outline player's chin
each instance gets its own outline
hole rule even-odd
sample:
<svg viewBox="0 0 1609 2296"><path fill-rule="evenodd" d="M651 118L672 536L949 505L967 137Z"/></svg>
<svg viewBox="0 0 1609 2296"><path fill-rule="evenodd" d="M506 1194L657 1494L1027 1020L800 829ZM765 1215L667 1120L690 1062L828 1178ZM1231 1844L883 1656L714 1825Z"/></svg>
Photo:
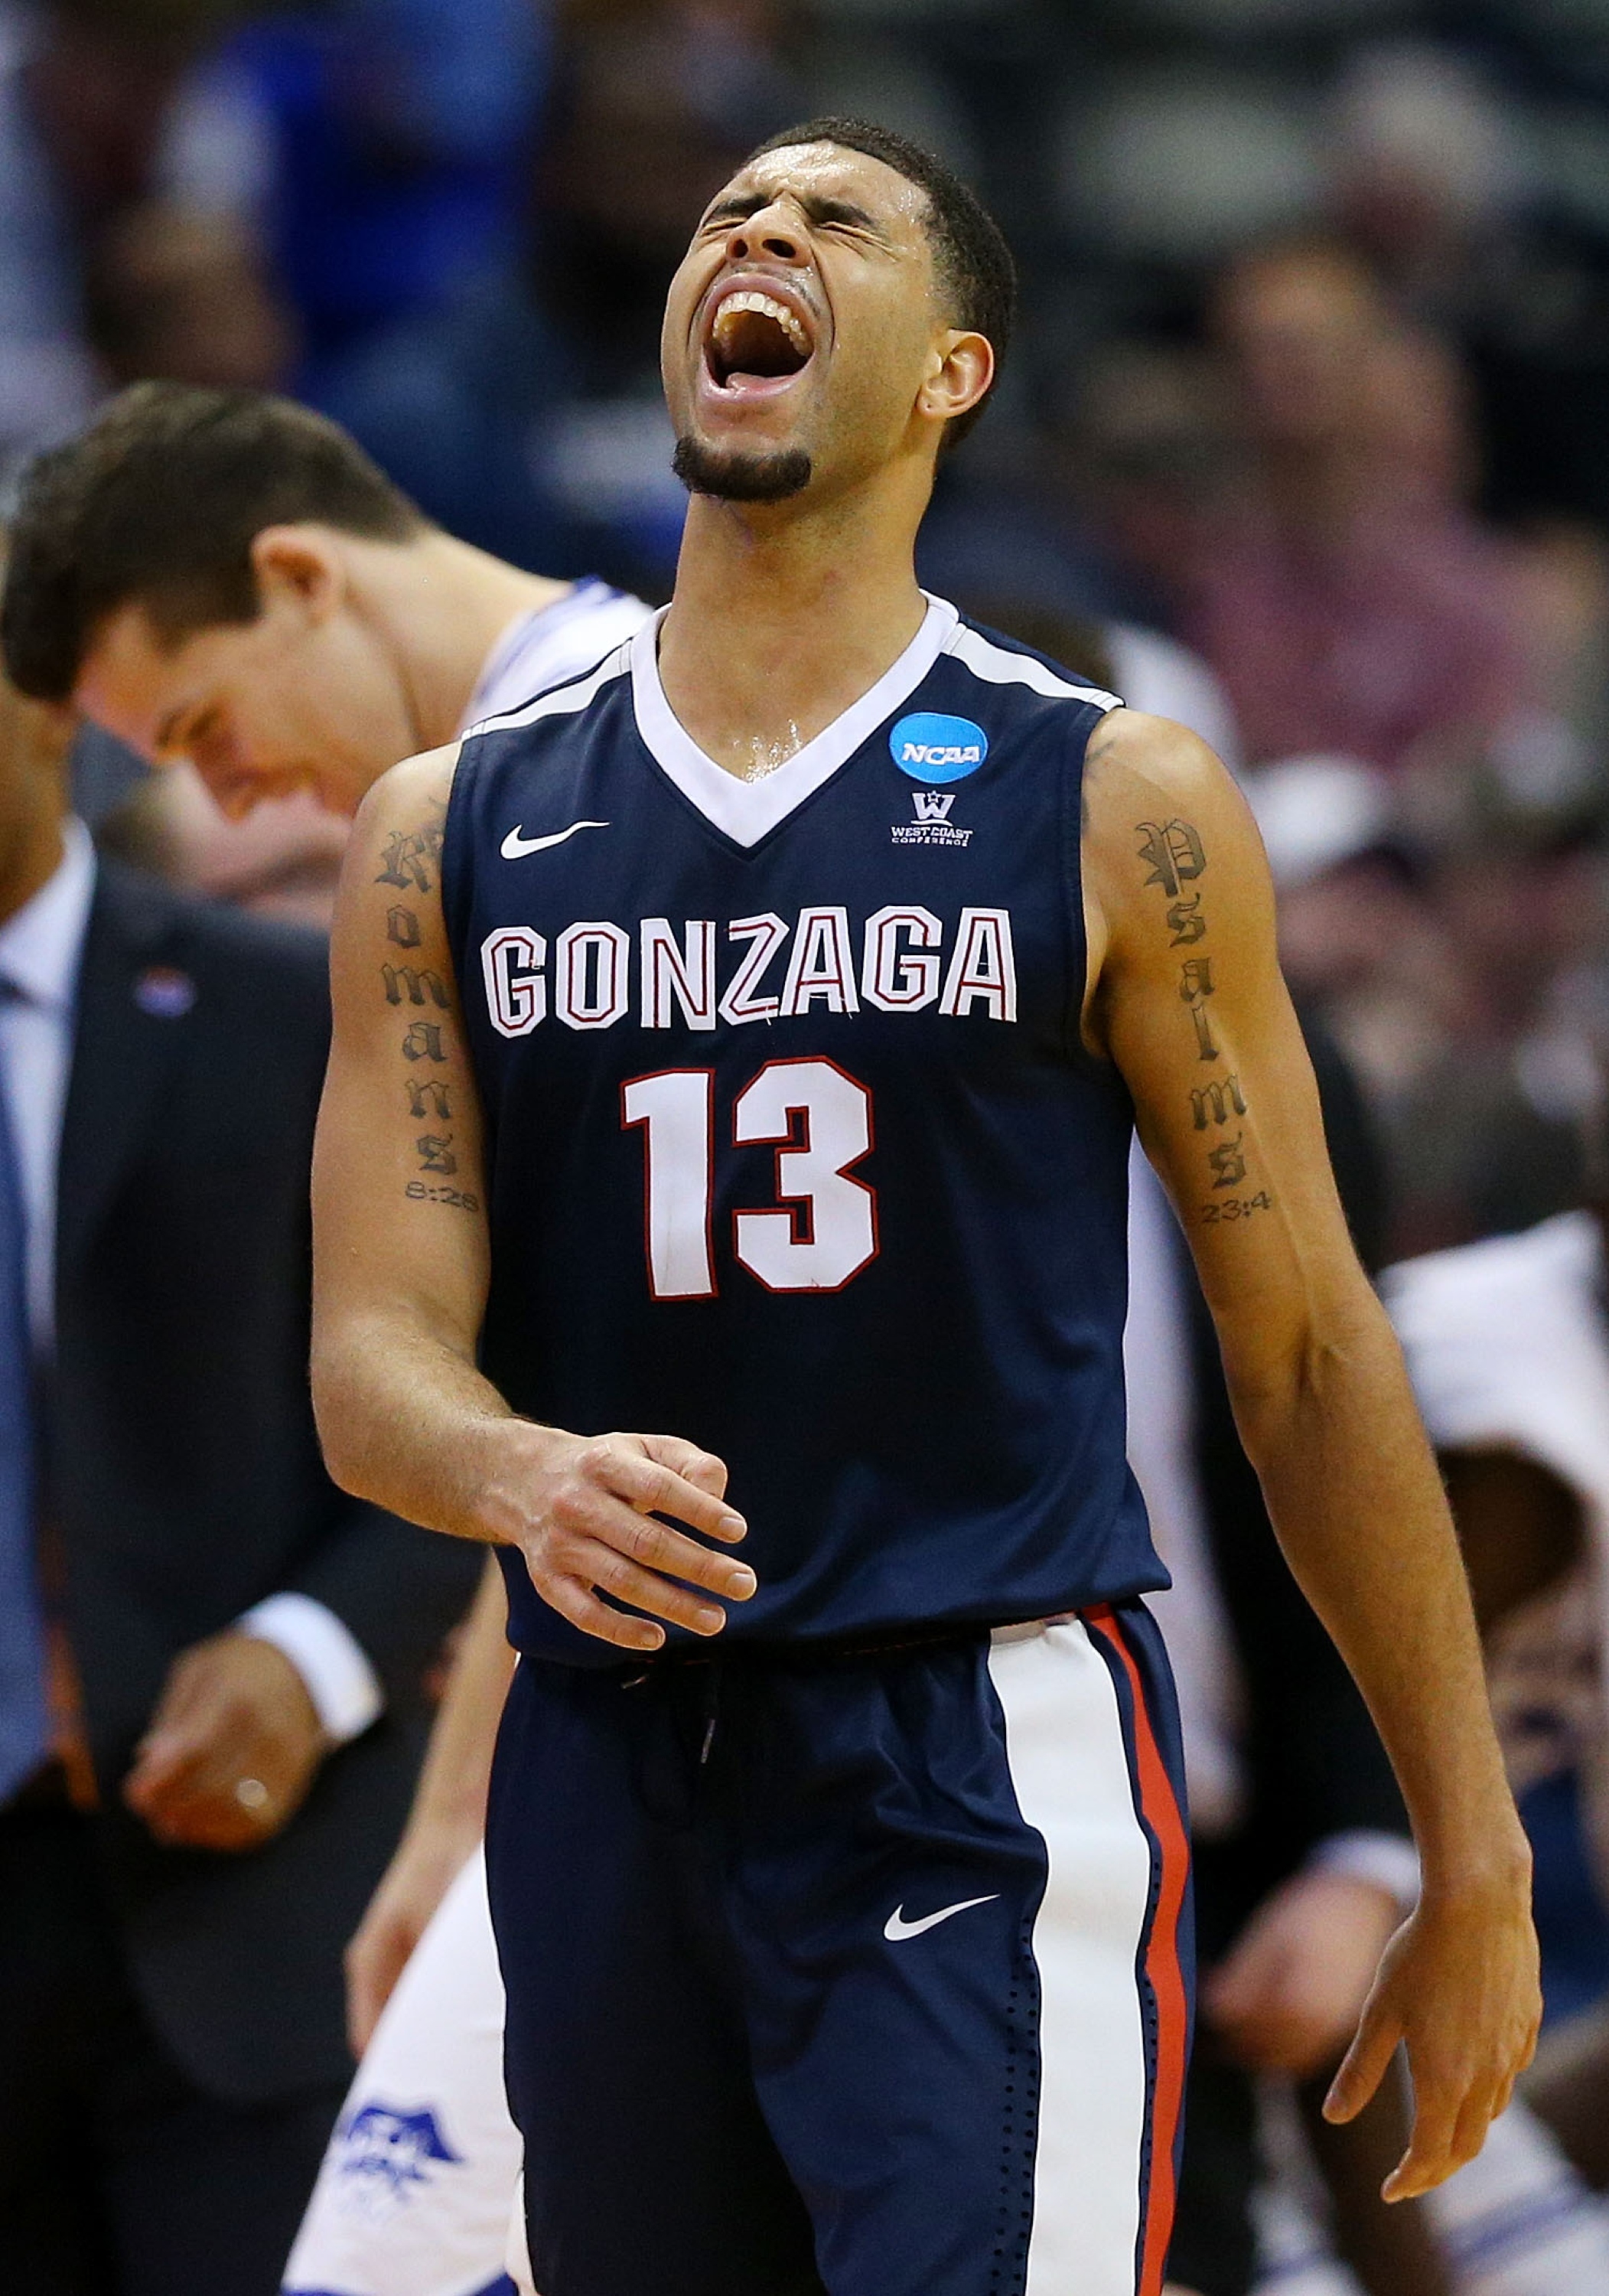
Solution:
<svg viewBox="0 0 1609 2296"><path fill-rule="evenodd" d="M777 503L796 496L809 487L814 471L809 451L798 444L741 438L712 438L698 430L687 430L678 439L673 460L673 470L690 493L732 502Z"/></svg>

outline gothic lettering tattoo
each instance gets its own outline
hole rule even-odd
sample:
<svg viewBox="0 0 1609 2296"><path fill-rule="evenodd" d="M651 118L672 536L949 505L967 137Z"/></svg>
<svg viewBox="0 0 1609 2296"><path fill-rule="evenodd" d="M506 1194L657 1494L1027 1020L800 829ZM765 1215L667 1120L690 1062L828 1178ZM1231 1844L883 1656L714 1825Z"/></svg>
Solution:
<svg viewBox="0 0 1609 2296"><path fill-rule="evenodd" d="M1213 1184L1215 1190L1237 1185L1246 1176L1246 1165L1242 1150L1244 1134L1237 1134L1235 1138L1208 1152L1206 1161L1215 1176Z"/></svg>
<svg viewBox="0 0 1609 2296"><path fill-rule="evenodd" d="M457 1170L457 1160L451 1148L452 1136L426 1135L418 1137L415 1144L421 1160L421 1168L423 1171L450 1176Z"/></svg>
<svg viewBox="0 0 1609 2296"><path fill-rule="evenodd" d="M1170 947L1192 946L1204 937L1207 929L1205 919L1200 913L1200 895L1184 896L1172 904L1166 913L1166 921L1172 935Z"/></svg>
<svg viewBox="0 0 1609 2296"><path fill-rule="evenodd" d="M397 831L388 834L382 865L374 882L428 894L434 890L445 826L445 808L437 807L437 817L410 832Z"/></svg>
<svg viewBox="0 0 1609 2296"><path fill-rule="evenodd" d="M1243 1117L1247 1111L1237 1076L1232 1075L1221 1083L1214 1081L1189 1093L1195 1130L1206 1130L1209 1122L1221 1127L1228 1121L1231 1113Z"/></svg>
<svg viewBox="0 0 1609 2296"><path fill-rule="evenodd" d="M1197 1031L1199 1058L1212 1060L1218 1058L1218 1049L1213 1038L1205 1008L1206 1001L1215 993L1210 957L1186 959L1181 968L1180 996L1190 1012Z"/></svg>
<svg viewBox="0 0 1609 2296"><path fill-rule="evenodd" d="M421 931L417 913L398 903L388 909L387 916L387 939L400 948L416 949L421 943Z"/></svg>
<svg viewBox="0 0 1609 2296"><path fill-rule="evenodd" d="M438 972L432 969L420 969L408 965L396 966L387 964L381 967L386 999L389 1004L398 1005L405 999L416 1007L431 1001L440 1010L450 1010L450 997L446 988Z"/></svg>
<svg viewBox="0 0 1609 2296"><path fill-rule="evenodd" d="M433 1115L443 1120L451 1120L450 1090L445 1082L433 1078L409 1078L405 1082L410 1113L416 1120Z"/></svg>
<svg viewBox="0 0 1609 2296"><path fill-rule="evenodd" d="M402 1047L404 1058L411 1062L428 1059L433 1062L445 1063L448 1057L442 1046L442 1032L439 1025L434 1022L416 1021L411 1024L404 1038Z"/></svg>
<svg viewBox="0 0 1609 2296"><path fill-rule="evenodd" d="M1134 826L1140 839L1139 857L1149 865L1150 873L1144 881L1147 886L1160 886L1171 898L1178 898L1181 884L1197 879L1205 869L1205 855L1198 834L1193 826L1178 819L1164 823L1143 822Z"/></svg>

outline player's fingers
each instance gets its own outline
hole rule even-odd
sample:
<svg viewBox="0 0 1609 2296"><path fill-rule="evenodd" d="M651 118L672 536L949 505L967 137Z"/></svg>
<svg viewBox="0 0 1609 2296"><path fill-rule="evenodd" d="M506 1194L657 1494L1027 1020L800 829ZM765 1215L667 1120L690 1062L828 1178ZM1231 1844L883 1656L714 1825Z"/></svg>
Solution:
<svg viewBox="0 0 1609 2296"><path fill-rule="evenodd" d="M1375 2095L1394 2055L1402 2030L1400 2018L1376 1996L1366 2005L1358 2031L1327 2094L1323 2107L1325 2118L1335 2123L1353 2120Z"/></svg>
<svg viewBox="0 0 1609 2296"><path fill-rule="evenodd" d="M563 1513L564 1528L571 1534L571 1552L560 1558L565 1572L585 1578L586 1570L573 1558L576 1542L605 1546L644 1570L682 1581L726 1601L746 1602L755 1590L755 1577L749 1566L720 1551L711 1549L627 1504L624 1499L596 1491Z"/></svg>
<svg viewBox="0 0 1609 2296"><path fill-rule="evenodd" d="M1454 2144L1463 2097L1421 2095L1416 2087L1414 2120L1409 2147L1381 2188L1383 2199L1396 2202L1420 2196L1444 2180L1455 2164Z"/></svg>
<svg viewBox="0 0 1609 2296"><path fill-rule="evenodd" d="M745 1520L721 1497L698 1486L661 1462L618 1446L605 1446L584 1465L602 1485L640 1512L666 1514L706 1535L733 1543L747 1534Z"/></svg>
<svg viewBox="0 0 1609 2296"><path fill-rule="evenodd" d="M649 1619L633 1617L615 1611L598 1598L590 1587L569 1576L547 1575L539 1583L539 1590L550 1604L584 1633L624 1649L647 1654L660 1649L666 1638L664 1628Z"/></svg>
<svg viewBox="0 0 1609 2296"><path fill-rule="evenodd" d="M727 1622L725 1610L638 1565L610 1547L595 1544L581 1562L582 1577L590 1577L594 1587L637 1609L706 1636L718 1634Z"/></svg>
<svg viewBox="0 0 1609 2296"><path fill-rule="evenodd" d="M663 1436L647 1436L640 1439L649 1456L719 1500L724 1497L728 1481L728 1470L723 1461L683 1439Z"/></svg>

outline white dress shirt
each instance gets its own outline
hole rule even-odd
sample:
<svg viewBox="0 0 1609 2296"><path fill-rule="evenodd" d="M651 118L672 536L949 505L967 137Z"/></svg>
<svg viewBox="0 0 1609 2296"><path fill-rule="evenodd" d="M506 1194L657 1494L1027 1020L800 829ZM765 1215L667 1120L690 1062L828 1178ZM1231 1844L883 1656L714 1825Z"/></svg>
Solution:
<svg viewBox="0 0 1609 2296"><path fill-rule="evenodd" d="M7 1088L28 1234L27 1265L30 1323L36 1355L47 1359L53 1348L57 1173L72 1047L78 979L95 883L96 861L92 840L83 824L70 817L64 825L64 857L46 884L0 927L0 980L12 993L0 998L0 1072ZM369 1726L383 1709L378 1677L356 1639L328 1607L306 1595L287 1591L272 1595L242 1616L241 1628L280 1648L301 1676L325 1733L333 1743L344 1743Z"/></svg>

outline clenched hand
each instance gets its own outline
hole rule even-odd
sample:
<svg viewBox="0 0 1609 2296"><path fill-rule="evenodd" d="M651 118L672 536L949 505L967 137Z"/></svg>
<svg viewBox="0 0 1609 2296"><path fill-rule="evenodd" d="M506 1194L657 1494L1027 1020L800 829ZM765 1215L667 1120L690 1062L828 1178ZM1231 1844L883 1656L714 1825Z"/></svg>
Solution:
<svg viewBox="0 0 1609 2296"><path fill-rule="evenodd" d="M241 1630L229 1630L194 1645L176 1659L123 1790L125 1800L163 1844L230 1852L257 1848L279 1832L304 1800L329 1744L306 1686L294 1664L274 1645Z"/></svg>

